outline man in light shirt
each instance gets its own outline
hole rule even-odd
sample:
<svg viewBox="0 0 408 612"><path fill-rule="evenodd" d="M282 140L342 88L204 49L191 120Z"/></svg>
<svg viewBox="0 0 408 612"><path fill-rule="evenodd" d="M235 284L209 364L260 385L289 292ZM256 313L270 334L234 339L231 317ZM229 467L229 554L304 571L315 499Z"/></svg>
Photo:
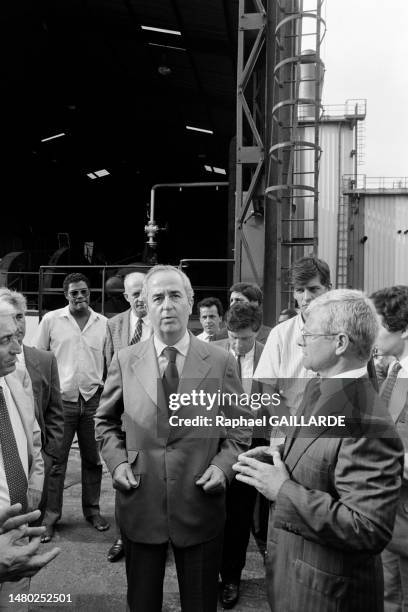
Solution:
<svg viewBox="0 0 408 612"><path fill-rule="evenodd" d="M307 379L315 376L314 372L304 366L302 351L297 342L304 325L304 314L308 306L314 299L330 290L331 286L330 271L326 262L314 256L308 256L295 261L290 270L290 281L293 288L293 295L300 310L298 315L274 327L270 333L253 377L279 390L287 408L292 413L297 413L304 392L305 384L301 379Z"/></svg>
<svg viewBox="0 0 408 612"><path fill-rule="evenodd" d="M380 389L380 393L396 425L396 429L400 436L404 445L405 455L404 476L392 540L383 552L382 557L384 573L384 606L385 612L396 612L408 609L408 516L407 512L408 502L408 286L393 286L375 292L371 297L381 320L381 324L376 343L379 357L393 357L388 369L388 374Z"/></svg>
<svg viewBox="0 0 408 612"><path fill-rule="evenodd" d="M208 342L214 341L218 332L220 331L220 326L222 322L223 308L219 299L215 297L207 297L200 301L197 306L197 310L200 322L203 328L203 332L197 335L197 338L203 341Z"/></svg>
<svg viewBox="0 0 408 612"><path fill-rule="evenodd" d="M306 420L315 415L344 415L345 427L296 428L286 440L283 450L258 447L240 456L236 465L237 479L253 486L271 501L268 535L267 578L269 601L272 610L302 610L324 612L328 609L379 612L383 611L383 586L380 554L391 538L401 486L403 448L391 418L374 389L367 373L367 366L379 328L378 318L372 305L362 292L349 290L334 290L313 300L306 312L306 322L298 338L302 353L304 367L321 375L308 383L300 410Z"/></svg>
<svg viewBox="0 0 408 612"><path fill-rule="evenodd" d="M53 351L57 360L64 410L64 434L60 454L51 471L49 483L47 507L44 519L44 523L47 529L44 541L49 541L53 536L56 523L61 516L63 500L64 482L69 453L75 433L77 433L81 460L82 482L82 508L86 520L100 532L109 528L109 524L100 514L99 502L101 489L102 467L98 447L95 440L94 419L103 386L104 362L103 350L106 333L106 317L93 311L89 306L90 292L90 285L88 280L82 273L68 274L63 283L64 294L68 302L67 307L46 313L37 330L36 344L38 348Z"/></svg>
<svg viewBox="0 0 408 612"><path fill-rule="evenodd" d="M44 474L44 465L41 453L41 430L35 418L33 397L23 388L20 377L16 373L17 355L22 351L18 339L18 330L14 317L14 309L8 303L0 302L0 495L0 511L6 510L11 505L19 503L24 512L36 509L39 505L42 493ZM0 584L0 609L9 608L9 594L28 593L29 583L28 578L23 578L17 582L7 582ZM16 609L27 609L26 604L21 607L17 604Z"/></svg>

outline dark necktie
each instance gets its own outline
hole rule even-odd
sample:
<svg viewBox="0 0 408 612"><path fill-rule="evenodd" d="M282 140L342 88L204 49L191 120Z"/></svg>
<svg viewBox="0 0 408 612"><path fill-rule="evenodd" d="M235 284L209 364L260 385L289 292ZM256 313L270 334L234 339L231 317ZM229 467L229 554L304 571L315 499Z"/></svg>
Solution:
<svg viewBox="0 0 408 612"><path fill-rule="evenodd" d="M177 392L179 381L179 377L176 363L176 359L178 352L177 348L171 347L167 347L162 351L168 361L166 368L163 375L163 386L166 397L167 403L168 406L170 394Z"/></svg>
<svg viewBox="0 0 408 612"><path fill-rule="evenodd" d="M18 450L17 444L4 395L2 387L0 385L0 441L4 467L10 498L10 504L21 503L23 513L27 508L27 492L28 484L27 479Z"/></svg>
<svg viewBox="0 0 408 612"><path fill-rule="evenodd" d="M237 355L238 372L239 376L239 377L242 383L242 370L241 357L244 357L240 355Z"/></svg>
<svg viewBox="0 0 408 612"><path fill-rule="evenodd" d="M389 373L380 390L380 394L384 402L386 407L388 407L396 382L398 374L402 367L400 363L396 361L391 368Z"/></svg>
<svg viewBox="0 0 408 612"><path fill-rule="evenodd" d="M133 345L139 342L142 336L143 327L143 323L142 318L138 318L133 337L131 340L130 345Z"/></svg>

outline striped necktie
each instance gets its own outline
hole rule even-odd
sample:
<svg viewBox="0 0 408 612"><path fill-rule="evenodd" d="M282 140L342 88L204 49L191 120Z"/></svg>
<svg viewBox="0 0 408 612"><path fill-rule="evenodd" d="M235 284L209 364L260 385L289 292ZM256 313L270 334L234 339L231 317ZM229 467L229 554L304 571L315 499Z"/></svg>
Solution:
<svg viewBox="0 0 408 612"><path fill-rule="evenodd" d="M143 328L143 323L142 318L139 317L136 325L134 334L132 339L131 340L130 345L133 345L139 342L142 336Z"/></svg>
<svg viewBox="0 0 408 612"><path fill-rule="evenodd" d="M389 373L380 390L380 394L384 402L386 407L388 407L395 385L397 380L398 374L402 367L399 361L395 361L389 371Z"/></svg>
<svg viewBox="0 0 408 612"><path fill-rule="evenodd" d="M4 469L8 486L10 499L10 504L21 503L23 512L27 511L27 496L28 482L18 450L17 444L2 387L0 385L0 440Z"/></svg>

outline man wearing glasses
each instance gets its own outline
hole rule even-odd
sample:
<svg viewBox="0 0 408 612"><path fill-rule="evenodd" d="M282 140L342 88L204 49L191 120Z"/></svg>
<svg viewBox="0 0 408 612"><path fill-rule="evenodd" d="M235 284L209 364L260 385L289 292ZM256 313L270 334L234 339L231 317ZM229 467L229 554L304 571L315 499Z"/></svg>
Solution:
<svg viewBox="0 0 408 612"><path fill-rule="evenodd" d="M99 502L101 489L102 467L94 431L94 417L99 401L103 386L104 361L103 350L106 333L106 317L93 311L89 306L90 294L89 281L82 273L72 273L65 278L63 284L64 294L69 304L64 308L48 312L41 321L37 334L36 348L53 351L56 357L59 371L64 411L64 435L59 458L52 468L49 484L47 508L45 513L44 522L47 529L42 541L50 541L54 534L55 524L61 516L63 499L64 482L70 448L75 434L77 432L81 460L82 482L82 505L85 518L97 531L103 531L109 528L109 524L100 514Z"/></svg>

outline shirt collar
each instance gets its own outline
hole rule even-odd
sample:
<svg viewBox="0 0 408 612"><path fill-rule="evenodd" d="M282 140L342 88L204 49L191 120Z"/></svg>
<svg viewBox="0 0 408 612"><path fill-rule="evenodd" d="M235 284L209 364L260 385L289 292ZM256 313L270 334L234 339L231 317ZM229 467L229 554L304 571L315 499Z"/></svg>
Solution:
<svg viewBox="0 0 408 612"><path fill-rule="evenodd" d="M367 374L367 370L366 366L363 367L346 371L335 375L329 378L347 378L351 379L356 378L360 378Z"/></svg>
<svg viewBox="0 0 408 612"><path fill-rule="evenodd" d="M244 355L241 355L242 358L243 356L246 360L247 359L253 358L255 350L255 341L254 344L251 350ZM239 355L235 353L235 351L231 348L230 347L230 351L234 356L237 359Z"/></svg>
<svg viewBox="0 0 408 612"><path fill-rule="evenodd" d="M399 362L402 368L403 369L408 372L408 356L406 356L399 361ZM393 365L392 363L390 366L390 368L392 364ZM395 363L394 361L393 363Z"/></svg>
<svg viewBox="0 0 408 612"><path fill-rule="evenodd" d="M190 341L190 337L187 329L184 335L178 342L171 346L177 349L182 356L186 357L189 347ZM154 344L156 352L157 358L161 355L163 351L168 345L162 342L162 340L154 333Z"/></svg>
<svg viewBox="0 0 408 612"><path fill-rule="evenodd" d="M134 323L136 323L139 319L132 309L131 309L130 313L131 321ZM145 316L141 318L143 324L148 325L150 324L147 313Z"/></svg>
<svg viewBox="0 0 408 612"><path fill-rule="evenodd" d="M59 316L62 317L70 318L75 320L73 316L70 312L69 309L69 305L65 306L67 307L62 308L60 313ZM88 322L91 321L100 319L101 316L100 313L96 313L91 307L88 307L90 312L90 316Z"/></svg>

